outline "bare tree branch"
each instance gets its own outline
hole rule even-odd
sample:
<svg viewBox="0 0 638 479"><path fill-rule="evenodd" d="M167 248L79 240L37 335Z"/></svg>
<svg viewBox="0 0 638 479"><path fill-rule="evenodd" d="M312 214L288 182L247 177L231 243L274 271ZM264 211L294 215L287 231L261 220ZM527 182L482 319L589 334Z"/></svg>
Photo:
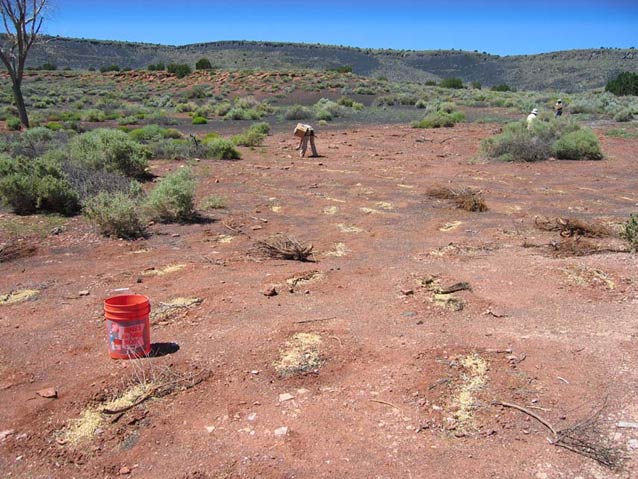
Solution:
<svg viewBox="0 0 638 479"><path fill-rule="evenodd" d="M0 46L0 59L8 71L12 81L12 88L21 123L28 128L29 122L21 87L28 54L31 48L38 38L43 23L45 10L48 0L0 0L0 13L5 31L4 40Z"/></svg>

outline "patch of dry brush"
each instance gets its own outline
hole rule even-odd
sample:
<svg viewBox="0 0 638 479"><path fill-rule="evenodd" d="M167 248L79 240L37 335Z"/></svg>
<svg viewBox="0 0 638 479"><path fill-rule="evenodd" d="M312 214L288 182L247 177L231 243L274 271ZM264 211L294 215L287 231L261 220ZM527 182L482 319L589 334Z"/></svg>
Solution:
<svg viewBox="0 0 638 479"><path fill-rule="evenodd" d="M37 247L32 243L28 241L20 239L13 239L6 243L0 243L0 263L8 262L17 259L34 255L37 249Z"/></svg>
<svg viewBox="0 0 638 479"><path fill-rule="evenodd" d="M280 233L269 237L263 240L258 241L255 245L256 250L262 255L270 258L291 260L304 261L312 261L313 245L301 242L292 236Z"/></svg>
<svg viewBox="0 0 638 479"><path fill-rule="evenodd" d="M590 238L600 238L612 236L614 234L609 227L598 222L588 222L583 220L572 218L558 218L552 219L544 217L535 217L535 226L539 229L545 231L557 231L563 237L569 237L580 236Z"/></svg>
<svg viewBox="0 0 638 479"><path fill-rule="evenodd" d="M477 191L467 187L455 188L440 186L434 186L427 191L427 196L431 198L450 200L460 209L472 212L483 212L489 210L483 198L481 191Z"/></svg>

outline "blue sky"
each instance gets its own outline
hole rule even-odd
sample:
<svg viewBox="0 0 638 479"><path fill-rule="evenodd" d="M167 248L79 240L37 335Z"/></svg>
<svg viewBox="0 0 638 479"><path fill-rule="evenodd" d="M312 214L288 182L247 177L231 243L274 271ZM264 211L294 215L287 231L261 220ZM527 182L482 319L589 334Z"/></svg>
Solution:
<svg viewBox="0 0 638 479"><path fill-rule="evenodd" d="M357 2L326 0L313 1L269 1L235 0L226 1L180 0L50 0L54 7L45 25L45 33L63 36L149 42L175 45L222 40L262 40L333 44L375 48L480 50L502 55L534 53L577 48L620 47L638 46L638 0L584 1L545 0L527 1L465 1L361 0Z"/></svg>

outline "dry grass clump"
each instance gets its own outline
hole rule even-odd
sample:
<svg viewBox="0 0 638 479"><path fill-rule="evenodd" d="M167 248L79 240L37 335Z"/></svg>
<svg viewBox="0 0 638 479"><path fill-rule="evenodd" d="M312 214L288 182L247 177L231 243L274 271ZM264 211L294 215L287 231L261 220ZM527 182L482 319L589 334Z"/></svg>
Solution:
<svg viewBox="0 0 638 479"><path fill-rule="evenodd" d="M612 232L610 228L602 224L595 222L588 222L574 218L558 218L552 219L544 217L535 217L535 226L544 231L558 231L561 237L570 238L576 236L580 236L590 238L600 238L612 236Z"/></svg>
<svg viewBox="0 0 638 479"><path fill-rule="evenodd" d="M472 212L483 212L489 210L483 198L481 191L477 191L467 187L457 188L453 188L441 186L434 186L427 191L427 195L431 198L451 200L455 203L458 208Z"/></svg>
<svg viewBox="0 0 638 479"><path fill-rule="evenodd" d="M23 239L12 239L5 243L0 243L0 263L8 262L17 259L34 255L37 249L37 247L32 243Z"/></svg>
<svg viewBox="0 0 638 479"><path fill-rule="evenodd" d="M302 261L311 261L313 245L304 243L291 236L280 233L257 242L255 246L258 252L267 257L281 259Z"/></svg>

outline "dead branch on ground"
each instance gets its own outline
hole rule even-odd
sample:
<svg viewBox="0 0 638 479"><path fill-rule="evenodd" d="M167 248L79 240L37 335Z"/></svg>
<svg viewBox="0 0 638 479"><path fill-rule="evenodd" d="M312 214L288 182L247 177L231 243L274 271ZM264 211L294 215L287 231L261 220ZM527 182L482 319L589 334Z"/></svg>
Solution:
<svg viewBox="0 0 638 479"><path fill-rule="evenodd" d="M517 410L533 418L548 429L552 434L551 444L571 451L582 456L589 458L610 469L619 469L624 459L619 449L609 444L599 431L599 427L602 421L601 416L605 406L593 411L582 420L566 428L558 430L551 423L527 408L515 404L500 401L496 401L492 404Z"/></svg>

